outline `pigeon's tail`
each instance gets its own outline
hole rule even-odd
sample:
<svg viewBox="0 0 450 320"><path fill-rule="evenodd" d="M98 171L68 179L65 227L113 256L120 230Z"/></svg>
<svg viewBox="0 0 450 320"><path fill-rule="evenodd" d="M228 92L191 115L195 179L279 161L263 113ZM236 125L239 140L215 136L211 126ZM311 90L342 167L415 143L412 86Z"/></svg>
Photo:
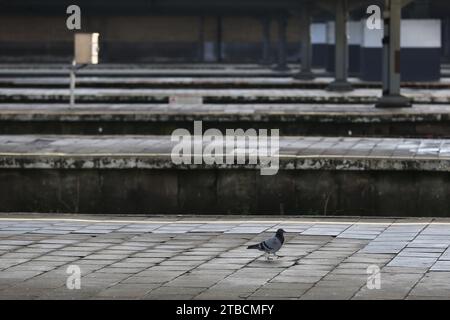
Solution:
<svg viewBox="0 0 450 320"><path fill-rule="evenodd" d="M249 249L259 249L259 246L261 245L257 244L253 244L255 245L250 245L246 248Z"/></svg>

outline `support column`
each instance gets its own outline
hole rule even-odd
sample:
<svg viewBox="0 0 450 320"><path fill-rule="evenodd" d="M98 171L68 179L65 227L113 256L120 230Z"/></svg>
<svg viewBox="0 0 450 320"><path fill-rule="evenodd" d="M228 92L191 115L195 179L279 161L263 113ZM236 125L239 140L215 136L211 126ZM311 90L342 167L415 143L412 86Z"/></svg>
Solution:
<svg viewBox="0 0 450 320"><path fill-rule="evenodd" d="M348 91L352 90L352 86L348 81L348 38L347 31L348 9L347 0L336 0L335 9L335 80L328 86L328 90L335 91Z"/></svg>
<svg viewBox="0 0 450 320"><path fill-rule="evenodd" d="M450 57L450 18L448 17L444 19L443 20L443 35L442 39L443 39L442 43L443 49L443 53L446 60L448 60Z"/></svg>
<svg viewBox="0 0 450 320"><path fill-rule="evenodd" d="M306 2L302 7L300 14L301 32L301 71L297 75L293 76L298 79L310 80L314 78L312 71L312 54L311 31L311 18L312 20L311 11L311 3Z"/></svg>
<svg viewBox="0 0 450 320"><path fill-rule="evenodd" d="M218 15L220 16L217 16L217 26L216 33L217 31L216 38L216 56L217 62L222 62L223 59L222 54L222 16Z"/></svg>
<svg viewBox="0 0 450 320"><path fill-rule="evenodd" d="M277 67L276 65L275 70L280 71L285 71L289 70L287 63L286 55L287 39L286 33L287 29L287 16L283 15L282 15L278 17L278 47L277 45L278 56Z"/></svg>
<svg viewBox="0 0 450 320"><path fill-rule="evenodd" d="M198 44L198 61L200 62L204 62L205 52L204 48L205 44L205 18L204 16L200 16L199 19L199 25Z"/></svg>
<svg viewBox="0 0 450 320"><path fill-rule="evenodd" d="M261 64L266 65L270 65L272 61L270 52L271 52L270 28L271 26L271 18L269 17L263 17L262 19L261 17L262 33L262 53Z"/></svg>
<svg viewBox="0 0 450 320"><path fill-rule="evenodd" d="M376 107L381 108L386 108L411 107L411 101L400 94L400 38L401 16L402 0L385 0L384 15L384 25L382 73L383 89L383 95L376 104Z"/></svg>

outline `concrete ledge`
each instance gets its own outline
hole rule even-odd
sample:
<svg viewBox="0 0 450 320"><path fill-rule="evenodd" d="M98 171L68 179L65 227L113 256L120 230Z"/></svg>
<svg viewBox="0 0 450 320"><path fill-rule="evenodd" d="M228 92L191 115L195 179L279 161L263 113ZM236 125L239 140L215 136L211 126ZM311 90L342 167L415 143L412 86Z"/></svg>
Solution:
<svg viewBox="0 0 450 320"><path fill-rule="evenodd" d="M126 65L121 68L108 68L108 64L100 68L86 68L76 73L81 76L102 77L106 76L121 77L177 77L242 77L282 77L291 76L295 74L294 70L279 71L275 72L269 68L253 67L244 67L227 69L226 64L224 67L212 68L186 68L169 65L162 67L155 68L151 66L147 67L134 66L130 68ZM64 77L68 76L69 69L70 65L68 64L62 67L48 68L47 67L28 69L27 67L21 68L13 67L15 68L0 68L0 77L46 77L50 76L55 77Z"/></svg>
<svg viewBox="0 0 450 320"><path fill-rule="evenodd" d="M178 142L170 142L170 136L103 136L99 137L87 136L51 136L28 135L24 136L0 136L0 168L75 169L220 169L260 168L256 165L233 165L223 164L205 165L191 164L175 165L171 159L171 151ZM425 139L337 138L313 137L281 137L279 155L281 169L290 170L296 169L303 170L401 170L450 171L450 144L449 140ZM238 153L246 152L234 149Z"/></svg>
<svg viewBox="0 0 450 320"><path fill-rule="evenodd" d="M375 104L381 95L380 89L360 89L349 92L333 92L316 89L198 89L105 89L99 88L95 89L79 88L76 92L76 101L87 103L167 103L171 96L180 95L202 96L204 103L235 103L239 104L254 103L316 103L339 104ZM67 102L69 98L69 89L47 89L15 88L5 89L0 88L0 103L28 103ZM433 104L450 104L450 90L410 89L402 89L402 95L412 99L414 103Z"/></svg>
<svg viewBox="0 0 450 320"><path fill-rule="evenodd" d="M223 170L251 169L260 170L261 166L248 164L238 165L209 165L205 164L197 165L193 164L179 165L173 164L168 154L144 154L140 155L126 154L50 154L44 153L40 154L6 153L0 153L0 168L5 169L95 169L113 169L117 170L126 169L165 169L188 170L212 170L216 169ZM427 171L450 172L450 158L438 159L432 157L417 159L408 157L368 156L357 156L359 157L332 155L279 155L280 170L311 170L354 171Z"/></svg>
<svg viewBox="0 0 450 320"><path fill-rule="evenodd" d="M437 138L450 138L450 108L446 105L425 105L417 104L412 108L381 110L369 104L355 104L351 105L337 104L230 104L222 105L214 104L192 105L142 104L78 104L71 108L66 104L39 104L5 103L0 105L0 134L156 134L169 135L177 128L183 128L193 131L193 121L201 120L205 129L216 128L223 132L227 129L238 128L280 128L280 135L338 136L393 137Z"/></svg>
<svg viewBox="0 0 450 320"><path fill-rule="evenodd" d="M238 166L174 165L170 159L171 144L168 137L127 136L120 138L106 137L0 136L0 212L49 212L179 214L184 213L219 214L277 214L357 215L392 216L450 216L450 146L448 140L328 138L284 137L280 140L280 170L274 176L262 176L257 166L249 165Z"/></svg>
<svg viewBox="0 0 450 320"><path fill-rule="evenodd" d="M131 89L326 89L335 78L324 76L321 72L320 74L312 73L307 75L307 79L303 79L301 73L297 73L296 75L283 77L201 77L197 78L189 77L115 77L108 76L104 77L80 76L76 76L76 88L115 88L122 89L126 88ZM0 87L5 88L46 88L50 89L65 88L69 86L69 81L68 77L56 77L52 76L46 77L2 77L0 72ZM401 86L405 88L428 89L450 89L450 81L443 80L430 82L402 82ZM366 81L362 81L356 78L348 78L354 88L382 88L381 82ZM313 79L308 79L312 76L316 77Z"/></svg>
<svg viewBox="0 0 450 320"><path fill-rule="evenodd" d="M372 104L245 104L204 104L200 105L178 104L171 105L165 104L77 104L71 107L67 104L55 103L0 103L0 121L130 121L147 121L151 122L164 121L192 121L196 120L211 121L239 121L262 122L279 121L290 122L294 121L333 122L354 122L361 123L450 121L450 105L417 104L412 108L400 108L385 110L376 109Z"/></svg>

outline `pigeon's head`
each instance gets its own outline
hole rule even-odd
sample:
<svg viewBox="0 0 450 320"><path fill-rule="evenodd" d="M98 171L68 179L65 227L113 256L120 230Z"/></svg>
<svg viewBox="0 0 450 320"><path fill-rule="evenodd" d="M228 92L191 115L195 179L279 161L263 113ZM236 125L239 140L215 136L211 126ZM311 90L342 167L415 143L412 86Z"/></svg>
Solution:
<svg viewBox="0 0 450 320"><path fill-rule="evenodd" d="M280 228L281 229L278 229L276 233L277 235L281 235L282 236L285 232L285 230L284 230Z"/></svg>

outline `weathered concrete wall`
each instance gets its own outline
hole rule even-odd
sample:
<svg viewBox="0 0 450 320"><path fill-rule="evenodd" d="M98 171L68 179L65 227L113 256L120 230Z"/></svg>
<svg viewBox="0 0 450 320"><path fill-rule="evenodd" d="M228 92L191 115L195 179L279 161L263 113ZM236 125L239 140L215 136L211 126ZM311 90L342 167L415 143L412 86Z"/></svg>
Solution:
<svg viewBox="0 0 450 320"><path fill-rule="evenodd" d="M114 170L39 170L1 169L0 174L0 212L52 212L113 213L176 214L300 214L333 215L400 216L450 216L450 174L446 172L402 171L341 171L281 170L276 176L261 176L257 170L140 170L136 169Z"/></svg>
<svg viewBox="0 0 450 320"><path fill-rule="evenodd" d="M416 120L412 118L399 121L369 121L361 122L354 118L340 119L336 117L337 122L327 121L331 118L323 117L298 117L294 115L282 117L269 117L265 119L250 120L246 117L242 120L235 120L225 117L210 120L213 116L185 116L183 121L182 116L170 119L164 116L143 120L136 120L134 116L127 117L118 115L109 120L93 120L82 116L80 120L22 120L18 121L12 120L0 120L0 134L77 134L102 135L141 134L170 135L175 129L184 128L193 131L193 120L202 120L204 130L211 128L219 129L223 134L228 129L236 129L241 128L245 130L252 128L256 129L279 128L281 135L290 136L330 136L376 137L441 138L450 138L450 120L428 117L430 120L422 119Z"/></svg>

